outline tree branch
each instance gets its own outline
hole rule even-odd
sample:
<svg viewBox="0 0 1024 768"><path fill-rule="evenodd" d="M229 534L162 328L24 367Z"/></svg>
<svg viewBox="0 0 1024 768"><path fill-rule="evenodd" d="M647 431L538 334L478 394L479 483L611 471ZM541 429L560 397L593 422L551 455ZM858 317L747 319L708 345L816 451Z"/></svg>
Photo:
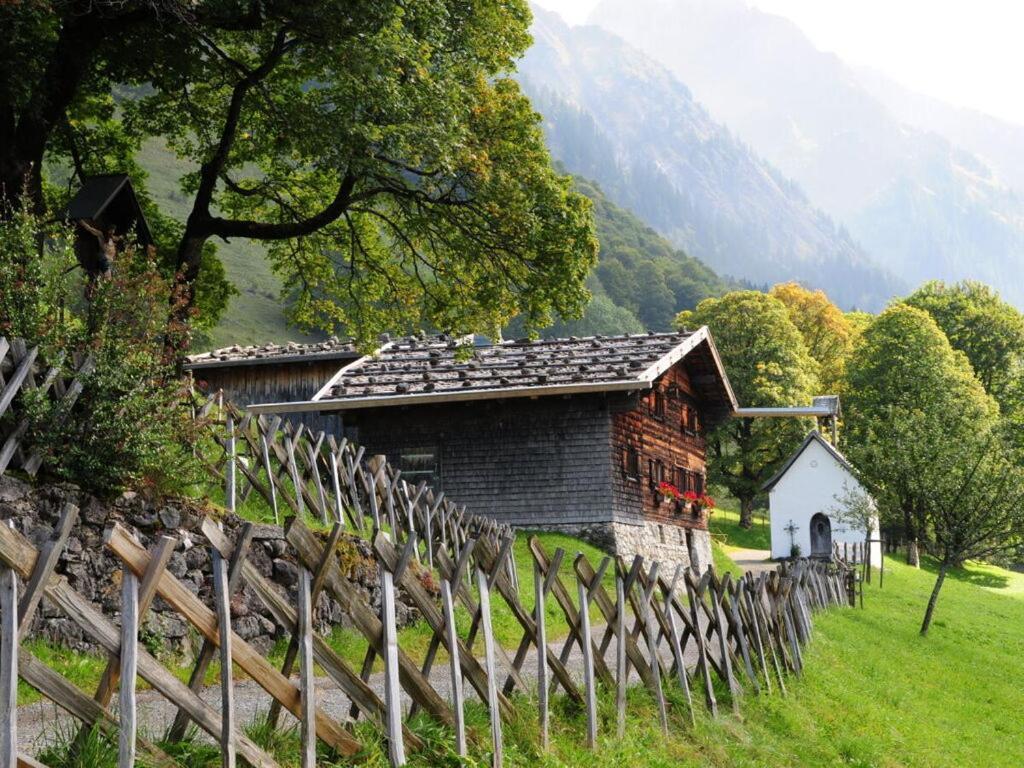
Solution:
<svg viewBox="0 0 1024 768"><path fill-rule="evenodd" d="M270 223L250 220L227 219L219 217L209 217L202 226L202 234L224 238L243 237L261 240L278 240L306 236L333 222L343 215L352 203L353 197L352 193L357 179L351 174L346 174L342 181L334 198L327 206L317 213L307 218L289 222Z"/></svg>

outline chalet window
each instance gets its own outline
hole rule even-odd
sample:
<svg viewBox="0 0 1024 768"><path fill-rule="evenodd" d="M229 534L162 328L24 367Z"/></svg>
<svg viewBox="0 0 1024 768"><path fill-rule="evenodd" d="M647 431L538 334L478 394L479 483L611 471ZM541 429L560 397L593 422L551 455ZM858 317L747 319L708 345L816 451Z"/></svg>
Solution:
<svg viewBox="0 0 1024 768"><path fill-rule="evenodd" d="M623 471L625 476L630 479L639 480L640 476L640 456L638 451L632 447L628 447L624 450L623 461Z"/></svg>
<svg viewBox="0 0 1024 768"><path fill-rule="evenodd" d="M660 460L649 460L648 465L650 487L656 490L659 484L666 480L665 464Z"/></svg>
<svg viewBox="0 0 1024 768"><path fill-rule="evenodd" d="M436 447L421 447L404 450L400 455L399 465L401 472L401 477L415 487L423 480L429 485L437 486L441 478L439 455Z"/></svg>
<svg viewBox="0 0 1024 768"><path fill-rule="evenodd" d="M702 473L682 467L676 466L674 470L675 483L678 489L682 492L692 491L698 495L702 495L705 490L705 479Z"/></svg>
<svg viewBox="0 0 1024 768"><path fill-rule="evenodd" d="M691 405L688 404L683 406L681 420L681 429L685 434L696 435L699 430L698 410Z"/></svg>
<svg viewBox="0 0 1024 768"><path fill-rule="evenodd" d="M664 419L665 415L665 396L661 391L656 391L653 395L652 413L655 418L660 419Z"/></svg>

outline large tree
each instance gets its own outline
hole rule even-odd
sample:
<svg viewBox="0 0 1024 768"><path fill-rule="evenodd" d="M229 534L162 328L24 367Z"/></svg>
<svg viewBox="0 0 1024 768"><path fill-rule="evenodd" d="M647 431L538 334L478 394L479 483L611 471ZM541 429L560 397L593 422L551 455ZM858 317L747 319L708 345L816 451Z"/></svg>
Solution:
<svg viewBox="0 0 1024 768"><path fill-rule="evenodd" d="M744 406L791 406L808 404L817 389L817 363L809 354L800 333L794 325L784 304L774 297L755 291L740 291L702 301L695 310L680 313L677 319L678 326L693 328L706 324L710 329L739 402ZM805 435L808 426L798 419L737 419L726 420L707 434L710 480L727 488L740 502L742 527L752 526L754 501L762 486Z"/></svg>
<svg viewBox="0 0 1024 768"><path fill-rule="evenodd" d="M974 281L946 284L940 281L931 281L923 285L904 301L908 304L928 312L945 334L953 348L962 351L967 357L976 375L986 389L1005 408L1014 389L1015 380L1019 378L1024 360L1024 315L1014 307L1001 299L997 291L982 283Z"/></svg>
<svg viewBox="0 0 1024 768"><path fill-rule="evenodd" d="M904 304L895 304L876 318L860 337L847 370L845 390L845 449L878 503L882 519L891 527L900 528L908 543L908 561L917 564L917 541L929 537L928 515L938 488L945 487L945 474L954 462L969 463L980 436L986 439L997 423L998 407L975 376L964 354L954 349L928 313Z"/></svg>
<svg viewBox="0 0 1024 768"><path fill-rule="evenodd" d="M35 208L57 207L52 171L84 174L129 168L145 138L157 136L192 168L180 180L190 210L185 221L163 227L168 268L178 274L190 305L203 290L204 273L217 274L210 243L239 237L261 241L292 298L292 319L303 325L355 332L364 342L383 329L427 324L450 331L493 330L521 312L530 328L547 322L552 312L574 318L588 298L582 283L597 254L588 202L552 169L535 114L509 74L528 45L529 10L525 0L348 0L148 0L46 0L0 4L0 189L14 208L24 195Z"/></svg>
<svg viewBox="0 0 1024 768"><path fill-rule="evenodd" d="M791 319L803 337L809 353L819 363L819 376L822 393L838 394L843 378L845 366L852 348L855 332L854 324L828 297L822 290L810 290L794 282L774 285L769 294L785 305Z"/></svg>

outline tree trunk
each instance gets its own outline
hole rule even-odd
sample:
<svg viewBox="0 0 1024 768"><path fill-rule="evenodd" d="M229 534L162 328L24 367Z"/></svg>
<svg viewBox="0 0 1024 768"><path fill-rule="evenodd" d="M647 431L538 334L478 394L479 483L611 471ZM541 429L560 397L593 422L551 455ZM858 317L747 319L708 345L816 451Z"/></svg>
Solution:
<svg viewBox="0 0 1024 768"><path fill-rule="evenodd" d="M739 526L744 529L750 529L753 525L753 513L754 501L753 497L740 497L740 515Z"/></svg>
<svg viewBox="0 0 1024 768"><path fill-rule="evenodd" d="M936 603L948 569L948 564L944 561L940 566L937 578L930 597L926 610L920 632L921 636L926 636L932 620Z"/></svg>
<svg viewBox="0 0 1024 768"><path fill-rule="evenodd" d="M915 568L920 568L920 553L917 538L912 538L907 545L907 553L906 560L908 565Z"/></svg>
<svg viewBox="0 0 1024 768"><path fill-rule="evenodd" d="M919 554L913 512L908 503L904 502L902 506L904 521L904 534L907 543L906 560L907 564L916 568L920 568Z"/></svg>
<svg viewBox="0 0 1024 768"><path fill-rule="evenodd" d="M124 20L91 11L80 12L77 8L70 8L60 21L59 32L53 49L48 56L48 62L38 81L31 84L32 94L30 102L16 114L13 109L5 110L0 121L0 196L15 209L25 201L38 213L43 213L42 168L46 146L53 132L66 117L67 110L77 94L81 83L88 75L101 44L125 27Z"/></svg>
<svg viewBox="0 0 1024 768"><path fill-rule="evenodd" d="M178 358L185 350L189 336L186 331L191 320L195 298L195 285L199 274L203 248L208 238L202 235L189 235L187 229L178 248L176 256L175 290L172 296L168 320L168 330L165 336L165 355L170 359Z"/></svg>

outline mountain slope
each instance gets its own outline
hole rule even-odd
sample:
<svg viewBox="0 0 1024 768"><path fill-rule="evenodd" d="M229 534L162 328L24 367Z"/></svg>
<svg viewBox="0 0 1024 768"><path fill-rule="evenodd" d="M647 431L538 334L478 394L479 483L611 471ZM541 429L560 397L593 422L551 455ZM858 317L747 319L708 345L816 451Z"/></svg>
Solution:
<svg viewBox="0 0 1024 768"><path fill-rule="evenodd" d="M596 228L600 247L598 265L591 279L591 290L633 314L647 330L669 330L674 317L679 311L692 308L705 298L718 295L741 286L734 281L723 279L703 263L675 247L632 213L612 202L595 182L575 177L576 188L593 202Z"/></svg>
<svg viewBox="0 0 1024 768"><path fill-rule="evenodd" d="M934 98L917 93L874 70L859 67L856 71L859 83L903 123L921 130L938 134L977 156L993 170L999 182L1016 190L1024 190L1024 126L1005 121L972 109L958 108Z"/></svg>
<svg viewBox="0 0 1024 768"><path fill-rule="evenodd" d="M1000 286L1008 298L1024 306L1024 204L1005 181L1018 175L1007 172L1002 182L982 160L934 132L909 125L863 84L862 77L834 55L818 51L792 22L751 8L741 0L602 0L590 20L623 36L685 81L714 114L805 188L810 198L846 225L867 251L905 280L978 278Z"/></svg>
<svg viewBox="0 0 1024 768"><path fill-rule="evenodd" d="M840 305L876 308L904 287L873 263L849 236L810 203L797 186L739 142L698 104L685 86L662 67L608 32L592 27L569 27L553 14L535 8L534 44L519 66L522 85L544 117L550 150L572 172L595 179L613 200L630 209L673 242L717 271L761 284L792 279L826 289Z"/></svg>

